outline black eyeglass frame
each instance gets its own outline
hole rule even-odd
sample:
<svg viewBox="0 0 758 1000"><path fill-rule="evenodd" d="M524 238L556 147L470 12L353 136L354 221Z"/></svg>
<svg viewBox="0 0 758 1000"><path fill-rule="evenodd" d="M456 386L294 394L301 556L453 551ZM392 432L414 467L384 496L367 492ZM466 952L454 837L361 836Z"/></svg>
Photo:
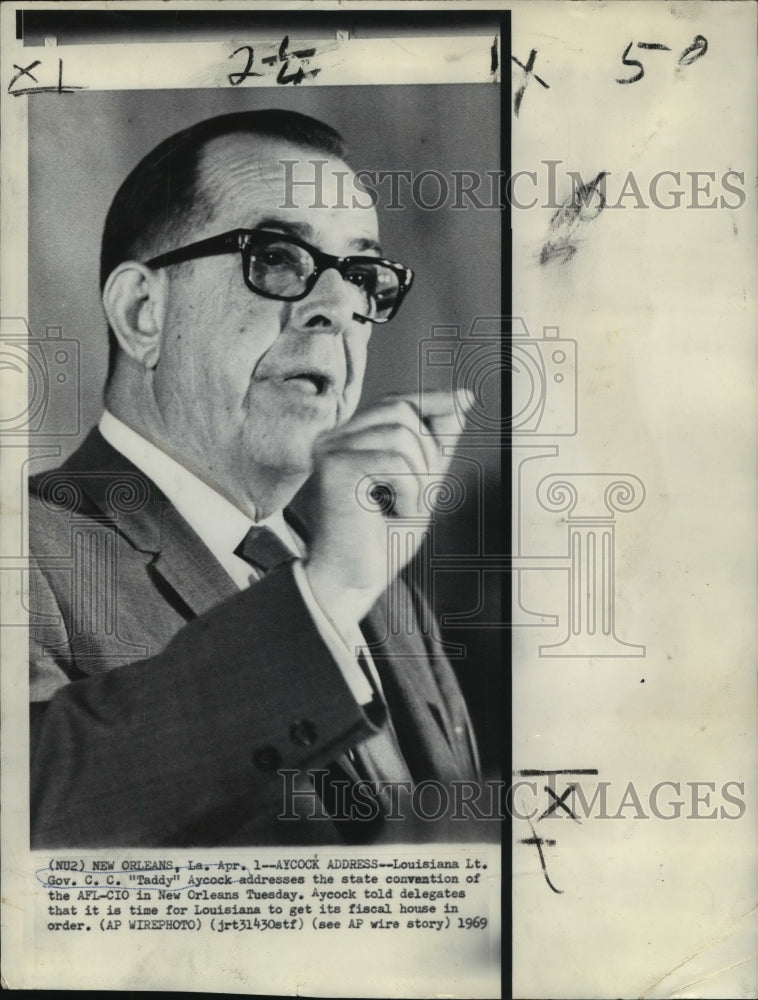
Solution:
<svg viewBox="0 0 758 1000"><path fill-rule="evenodd" d="M236 252L241 252L243 267L243 279L250 290L266 298L282 301L300 301L311 292L321 274L328 269L336 268L344 281L347 269L354 264L367 262L382 265L392 270L400 280L397 298L389 314L383 318L369 317L355 313L354 318L362 322L379 323L389 322L396 314L412 284L414 275L412 269L391 260L368 255L352 255L341 257L325 253L297 237L286 233L264 230L237 229L161 254L143 263L153 270L199 258ZM301 293L293 296L275 294L254 286L250 278L250 258L256 241L260 236L266 241L285 241L306 250L313 259L314 269Z"/></svg>

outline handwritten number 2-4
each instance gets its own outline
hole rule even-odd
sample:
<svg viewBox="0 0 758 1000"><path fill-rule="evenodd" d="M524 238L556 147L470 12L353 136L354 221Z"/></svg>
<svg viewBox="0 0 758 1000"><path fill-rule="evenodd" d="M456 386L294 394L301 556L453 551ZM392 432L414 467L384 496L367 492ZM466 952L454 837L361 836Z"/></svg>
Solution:
<svg viewBox="0 0 758 1000"><path fill-rule="evenodd" d="M265 66L273 67L278 65L279 69L276 78L277 84L283 85L291 83L297 85L301 83L306 79L314 77L320 73L320 68L308 69L304 68L315 54L316 48L304 49L289 51L289 36L284 36L276 54L264 57L259 61ZM250 77L259 77L263 74L252 69L255 57L253 46L245 45L239 47L228 56L229 60L235 57L240 53L246 53L246 63L244 69L239 72L227 74L231 86L238 86ZM291 65L298 67L294 71L290 70Z"/></svg>
<svg viewBox="0 0 758 1000"><path fill-rule="evenodd" d="M708 47L707 39L703 36L698 34L690 45L679 55L678 66L688 66L707 53ZM624 51L622 57L623 65L637 67L637 73L627 78L617 78L617 84L631 84L637 82L643 78L645 72L642 62L638 59L629 58L634 42L630 42ZM639 42L635 44L638 49L649 50L670 51L669 47L660 43L650 42Z"/></svg>

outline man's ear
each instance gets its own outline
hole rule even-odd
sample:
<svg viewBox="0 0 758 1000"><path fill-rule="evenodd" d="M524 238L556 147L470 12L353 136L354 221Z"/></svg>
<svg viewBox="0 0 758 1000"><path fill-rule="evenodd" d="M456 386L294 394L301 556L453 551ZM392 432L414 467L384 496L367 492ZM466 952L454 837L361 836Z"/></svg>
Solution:
<svg viewBox="0 0 758 1000"><path fill-rule="evenodd" d="M103 290L103 306L111 328L117 338L122 351L145 368L153 369L157 366L161 351L163 330L167 301L166 283L162 275L135 261L127 261L118 265L109 276Z"/></svg>

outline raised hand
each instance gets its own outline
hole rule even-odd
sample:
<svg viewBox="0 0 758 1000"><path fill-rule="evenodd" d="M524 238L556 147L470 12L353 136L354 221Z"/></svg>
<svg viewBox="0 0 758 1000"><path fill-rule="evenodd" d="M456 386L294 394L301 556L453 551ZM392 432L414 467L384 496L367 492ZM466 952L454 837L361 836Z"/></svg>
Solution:
<svg viewBox="0 0 758 1000"><path fill-rule="evenodd" d="M451 462L451 454L443 454L442 441L451 445L462 431L450 393L425 393L421 409L417 396L390 396L318 439L314 452L314 478L317 512L305 569L312 591L326 613L335 619L359 622L397 573L411 558L420 544L431 513L423 499L430 477L444 473ZM413 519L407 531L416 535L415 543L404 548L400 563L389 559L387 522L397 517Z"/></svg>

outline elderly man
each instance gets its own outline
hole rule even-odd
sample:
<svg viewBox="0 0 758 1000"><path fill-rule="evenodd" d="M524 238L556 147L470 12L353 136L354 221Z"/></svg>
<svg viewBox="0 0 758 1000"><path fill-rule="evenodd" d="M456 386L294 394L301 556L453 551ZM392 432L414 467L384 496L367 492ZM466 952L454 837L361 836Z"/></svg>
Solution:
<svg viewBox="0 0 758 1000"><path fill-rule="evenodd" d="M446 467L437 438L457 428L449 396L426 396L423 419L413 397L389 397L356 416L373 324L392 320L413 280L409 268L382 258L374 211L346 197L343 141L330 127L293 112L261 111L219 116L173 135L145 157L120 187L106 219L101 258L102 297L112 343L103 419L61 469L32 479L30 505L31 589L31 814L33 847L359 842L416 836L408 803L392 790L477 779L476 745L452 669L424 629L391 635L389 604L417 610L422 599L401 578L428 515L420 498L426 477ZM400 561L388 556L388 522L413 517ZM299 519L289 504L310 476L312 501L306 520ZM312 185L315 159L321 160L318 198Z"/></svg>

